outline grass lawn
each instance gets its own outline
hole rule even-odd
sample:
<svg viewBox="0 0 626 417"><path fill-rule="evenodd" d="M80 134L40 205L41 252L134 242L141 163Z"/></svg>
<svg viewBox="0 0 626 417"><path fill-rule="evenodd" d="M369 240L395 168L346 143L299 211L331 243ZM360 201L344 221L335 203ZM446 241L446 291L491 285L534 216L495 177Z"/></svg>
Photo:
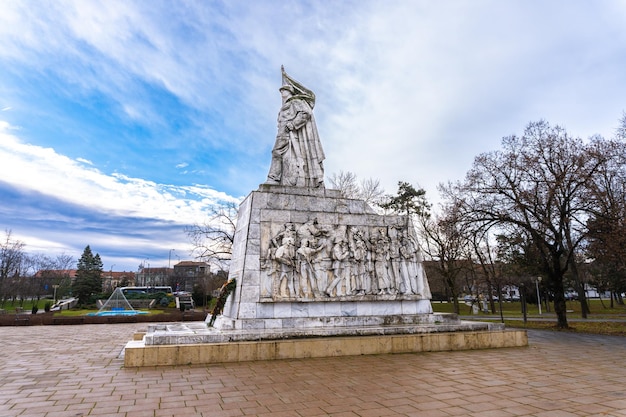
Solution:
<svg viewBox="0 0 626 417"><path fill-rule="evenodd" d="M578 333L609 335L626 336L626 320L619 322L615 322L603 321L599 322L595 321L583 322L569 322L569 329L564 330L555 328L555 322L547 321L534 321L530 318L525 325L521 320L505 320L505 325L510 328L535 329L562 331Z"/></svg>
<svg viewBox="0 0 626 417"><path fill-rule="evenodd" d="M570 330L557 330L555 324L556 318L551 305L549 313L544 308L540 316L537 306L532 304L527 305L527 323L522 322L521 302L502 302L502 312L506 326L511 328L544 329L584 333L614 335L626 336L626 305L616 305L612 309L608 300L591 299L589 303L591 312L587 320L581 319L580 303L576 301L567 301L567 307ZM492 321L500 319L500 304L496 303L496 313L482 313L474 314L470 306L460 300L460 316L473 316L473 320L483 319ZM74 309L54 312L54 316L70 317L81 316L99 311L97 309ZM442 313L453 313L453 303L433 301L432 306L434 311ZM20 307L19 301L14 303L9 301L4 303L3 309L8 313L14 312L16 307ZM31 310L34 303L30 300L24 300L22 307L25 312ZM167 310L157 309L152 309L147 312L152 315L165 313ZM41 300L37 303L40 312L43 312L45 302L50 300Z"/></svg>
<svg viewBox="0 0 626 417"><path fill-rule="evenodd" d="M619 316L626 316L626 305L619 305L615 304L613 308L609 308L610 306L609 302L605 300L591 299L589 302L591 313L588 318L609 318ZM521 302L502 302L502 308L503 316L522 317ZM581 307L579 301L567 301L568 317L575 318L581 318ZM453 313L453 303L433 301L432 304L434 312L444 312ZM460 315L475 315L472 311L471 307L460 300ZM527 304L527 316L539 316L539 311L536 304ZM497 312L494 314L490 313L486 314L479 311L478 315L493 316L500 316L499 310L500 306L497 302L495 305ZM550 306L550 312L546 312L545 305L542 308L542 313L547 317L554 315L552 303Z"/></svg>
<svg viewBox="0 0 626 417"><path fill-rule="evenodd" d="M545 304L541 316L536 305L527 305L527 322L518 319L523 318L520 302L502 302L502 311L506 326L511 328L544 329L585 333L626 336L626 305L615 305L610 309L610 301L594 299L589 301L591 313L586 320L581 317L580 303L576 301L567 301L567 313L570 329L566 330L560 330L555 327L556 317L550 305L550 312L545 312ZM460 316L472 316L476 319L484 318L486 320L500 319L499 304L496 304L497 313L473 313L470 306L460 301ZM453 303L446 303L432 302L434 312L453 313ZM585 321L571 321L578 319Z"/></svg>

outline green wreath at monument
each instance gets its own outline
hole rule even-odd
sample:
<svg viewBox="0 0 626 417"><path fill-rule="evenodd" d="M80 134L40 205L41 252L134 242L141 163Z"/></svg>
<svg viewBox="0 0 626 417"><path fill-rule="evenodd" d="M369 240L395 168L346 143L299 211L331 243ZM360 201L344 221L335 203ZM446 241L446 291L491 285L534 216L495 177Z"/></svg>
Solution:
<svg viewBox="0 0 626 417"><path fill-rule="evenodd" d="M235 290L236 286L236 281L234 278L227 281L220 289L216 304L210 313L212 315L209 323L209 327L213 327L214 322L218 315L222 314L224 306L229 295Z"/></svg>

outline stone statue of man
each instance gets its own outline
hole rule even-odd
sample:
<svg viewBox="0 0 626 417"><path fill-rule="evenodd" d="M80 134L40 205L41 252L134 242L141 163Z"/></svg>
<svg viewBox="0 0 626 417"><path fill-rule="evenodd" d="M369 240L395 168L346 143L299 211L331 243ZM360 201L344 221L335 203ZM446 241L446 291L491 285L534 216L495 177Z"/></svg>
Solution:
<svg viewBox="0 0 626 417"><path fill-rule="evenodd" d="M272 160L266 184L274 184L303 187L324 187L323 172L323 165L324 155L313 114L313 108L315 104L315 94L306 88L286 74L283 67L281 67L283 83L279 90L282 98L282 105L277 119L278 130L274 147L272 151Z"/></svg>

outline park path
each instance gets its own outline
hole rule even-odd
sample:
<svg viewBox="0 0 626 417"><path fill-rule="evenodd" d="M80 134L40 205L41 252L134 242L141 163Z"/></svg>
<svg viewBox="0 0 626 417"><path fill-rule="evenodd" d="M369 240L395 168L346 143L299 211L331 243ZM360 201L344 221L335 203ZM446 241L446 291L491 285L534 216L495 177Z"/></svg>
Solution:
<svg viewBox="0 0 626 417"><path fill-rule="evenodd" d="M315 416L355 417L398 416L443 417L450 416L526 416L549 417L584 416L626 416L626 338L543 331L529 331L529 347L472 351L289 360L281 361L130 369L124 368L120 352L135 331L144 329L146 324L113 324L107 325L0 327L0 338L3 352L0 361L0 416L66 417L93 416L133 417L236 416L310 417Z"/></svg>

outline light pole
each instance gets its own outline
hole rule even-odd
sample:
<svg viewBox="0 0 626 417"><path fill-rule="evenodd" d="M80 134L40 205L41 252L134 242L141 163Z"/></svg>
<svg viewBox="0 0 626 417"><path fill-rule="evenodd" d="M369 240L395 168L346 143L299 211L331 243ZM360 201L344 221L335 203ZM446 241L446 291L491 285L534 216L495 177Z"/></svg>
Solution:
<svg viewBox="0 0 626 417"><path fill-rule="evenodd" d="M116 264L112 264L110 267L109 282L111 290L113 290L113 280L112 269L115 265Z"/></svg>
<svg viewBox="0 0 626 417"><path fill-rule="evenodd" d="M54 304L56 304L56 294L57 290L59 287L60 286L55 284L53 285L52 286L54 290L54 294L53 296L54 300Z"/></svg>
<svg viewBox="0 0 626 417"><path fill-rule="evenodd" d="M168 270L171 266L171 257L172 251L175 251L175 249L171 249L169 250L168 265Z"/></svg>
<svg viewBox="0 0 626 417"><path fill-rule="evenodd" d="M524 325L528 324L527 323L527 310L525 289L525 285L522 281L522 283L520 283L520 292L522 308L523 317Z"/></svg>
<svg viewBox="0 0 626 417"><path fill-rule="evenodd" d="M149 259L150 258L145 258L143 262L142 275L144 276L142 277L143 285L147 285L146 270L146 263L148 266L148 270L149 268L149 263L147 262Z"/></svg>
<svg viewBox="0 0 626 417"><path fill-rule="evenodd" d="M539 288L539 283L540 283L542 279L541 277L537 277L536 282L535 280L536 286L537 295L538 299L538 303L539 315L542 315L542 311L540 295Z"/></svg>

